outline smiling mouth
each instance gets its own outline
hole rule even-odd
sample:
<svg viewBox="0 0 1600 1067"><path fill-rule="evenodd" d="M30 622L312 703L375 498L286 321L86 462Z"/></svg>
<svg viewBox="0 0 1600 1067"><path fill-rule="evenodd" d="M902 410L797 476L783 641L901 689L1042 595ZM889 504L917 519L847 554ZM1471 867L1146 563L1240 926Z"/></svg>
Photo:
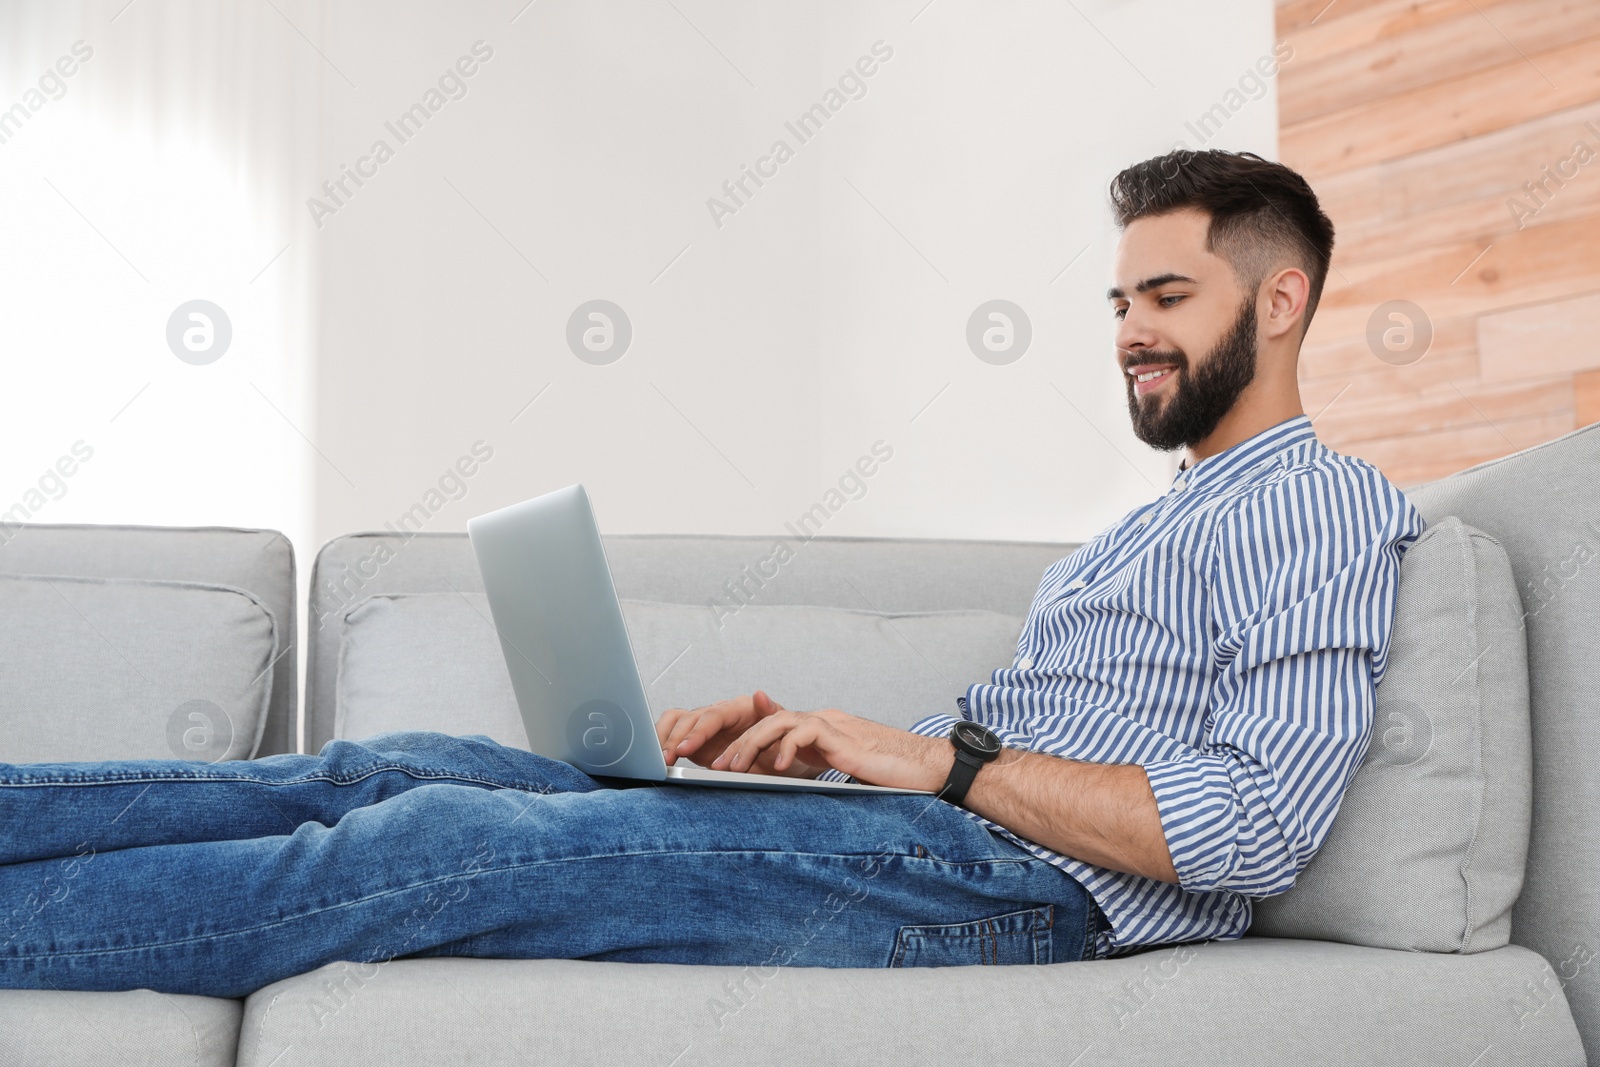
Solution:
<svg viewBox="0 0 1600 1067"><path fill-rule="evenodd" d="M1155 371L1147 372L1134 378L1134 387L1137 395L1144 395L1158 389L1170 378L1174 375L1177 367L1170 367Z"/></svg>

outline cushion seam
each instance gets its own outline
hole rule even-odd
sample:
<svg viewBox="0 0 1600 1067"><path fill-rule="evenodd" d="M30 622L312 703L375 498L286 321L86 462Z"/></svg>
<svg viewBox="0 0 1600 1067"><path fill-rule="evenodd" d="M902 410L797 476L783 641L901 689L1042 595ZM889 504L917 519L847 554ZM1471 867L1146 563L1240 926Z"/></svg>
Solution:
<svg viewBox="0 0 1600 1067"><path fill-rule="evenodd" d="M1472 834L1464 854L1460 870L1466 893L1465 922L1461 952L1470 954L1477 929L1475 910L1476 870L1474 866L1483 823L1483 808L1486 786L1482 747L1483 735L1483 712L1482 687L1480 681L1481 657L1488 649L1479 650L1482 638L1480 601L1481 589L1476 552L1472 540L1477 531L1461 522L1463 548L1467 564L1467 612L1473 655L1479 657L1470 667L1471 677L1470 705L1473 709L1472 724L1472 753L1474 768L1474 798L1471 824Z"/></svg>

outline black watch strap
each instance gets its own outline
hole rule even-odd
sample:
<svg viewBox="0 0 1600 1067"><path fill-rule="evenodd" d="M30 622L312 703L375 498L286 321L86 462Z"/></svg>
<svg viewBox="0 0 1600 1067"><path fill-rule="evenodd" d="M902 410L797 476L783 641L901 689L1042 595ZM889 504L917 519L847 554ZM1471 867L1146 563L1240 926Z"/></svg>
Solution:
<svg viewBox="0 0 1600 1067"><path fill-rule="evenodd" d="M957 750L952 768L945 785L938 794L939 798L956 805L962 804L979 770L985 765L985 761L964 751Z"/></svg>

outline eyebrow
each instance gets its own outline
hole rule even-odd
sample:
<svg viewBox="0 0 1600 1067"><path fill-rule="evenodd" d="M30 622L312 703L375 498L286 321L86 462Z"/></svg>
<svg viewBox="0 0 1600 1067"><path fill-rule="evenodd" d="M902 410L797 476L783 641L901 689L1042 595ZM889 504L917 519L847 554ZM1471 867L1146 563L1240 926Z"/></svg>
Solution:
<svg viewBox="0 0 1600 1067"><path fill-rule="evenodd" d="M1195 279L1184 275L1170 272L1141 280L1135 287L1136 292L1143 293L1155 288L1176 282L1183 282L1193 284L1198 284ZM1111 300L1123 298L1127 295L1121 288L1113 287L1107 290L1106 299Z"/></svg>

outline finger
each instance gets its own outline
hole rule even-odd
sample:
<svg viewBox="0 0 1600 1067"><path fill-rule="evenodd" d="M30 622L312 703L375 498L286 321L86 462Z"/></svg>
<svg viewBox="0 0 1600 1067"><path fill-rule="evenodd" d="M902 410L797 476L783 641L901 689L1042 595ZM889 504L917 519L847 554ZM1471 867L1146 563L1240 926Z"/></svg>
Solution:
<svg viewBox="0 0 1600 1067"><path fill-rule="evenodd" d="M799 739L804 727L798 727L783 736L778 745L778 751L773 762L774 768L781 771L789 768L802 744Z"/></svg>
<svg viewBox="0 0 1600 1067"><path fill-rule="evenodd" d="M729 769L744 747L750 740L751 734L769 720L764 720L732 740L710 764L711 768Z"/></svg>
<svg viewBox="0 0 1600 1067"><path fill-rule="evenodd" d="M672 733L667 734L666 748L669 759L692 752L708 737L717 732L721 726L714 714L702 709L697 712L685 712L672 729Z"/></svg>
<svg viewBox="0 0 1600 1067"><path fill-rule="evenodd" d="M747 695L720 701L683 714L664 746L664 754L669 762L679 755L690 755L702 749L708 742L739 724L753 719L751 698Z"/></svg>
<svg viewBox="0 0 1600 1067"><path fill-rule="evenodd" d="M800 750L815 747L826 729L826 725L813 717L808 717L782 736L777 745L778 750L773 763L774 768L781 771L790 767Z"/></svg>
<svg viewBox="0 0 1600 1067"><path fill-rule="evenodd" d="M655 725L659 742L665 747L673 726L685 713L684 709L670 708L665 710L657 720Z"/></svg>
<svg viewBox="0 0 1600 1067"><path fill-rule="evenodd" d="M671 748L675 747L702 721L703 715L700 711L686 712L679 716L666 736L665 740L667 747Z"/></svg>
<svg viewBox="0 0 1600 1067"><path fill-rule="evenodd" d="M805 713L782 711L763 719L743 733L712 763L712 767L740 771L747 770L761 752L790 730L799 725Z"/></svg>

